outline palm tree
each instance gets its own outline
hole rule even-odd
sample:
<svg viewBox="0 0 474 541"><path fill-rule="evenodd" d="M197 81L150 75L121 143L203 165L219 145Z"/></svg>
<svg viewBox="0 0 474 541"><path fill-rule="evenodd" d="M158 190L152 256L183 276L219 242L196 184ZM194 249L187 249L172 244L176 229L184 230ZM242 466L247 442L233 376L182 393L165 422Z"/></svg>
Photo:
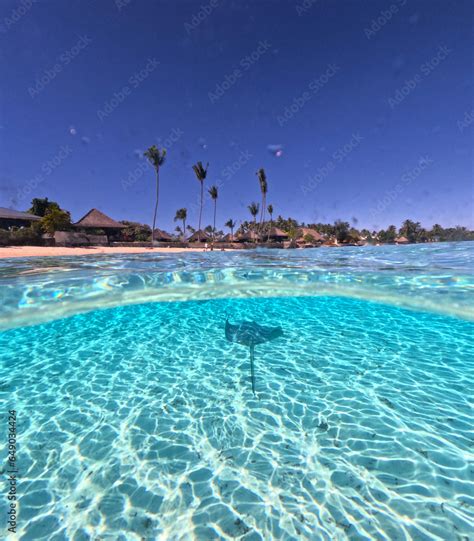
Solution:
<svg viewBox="0 0 474 541"><path fill-rule="evenodd" d="M185 240L186 223L187 215L187 210L186 208L182 208L177 210L174 219L175 223L177 221L182 221L183 225L182 231L183 243Z"/></svg>
<svg viewBox="0 0 474 541"><path fill-rule="evenodd" d="M271 234L271 230L273 226L273 214L274 210L272 204L269 204L267 208L267 210L270 216L270 230L269 235Z"/></svg>
<svg viewBox="0 0 474 541"><path fill-rule="evenodd" d="M158 207L159 197L159 174L160 168L163 164L165 160L166 156L166 149L160 149L153 145L147 149L144 153L144 155L155 169L156 173L156 189L155 204L153 218L151 237L151 245L153 248L153 242L157 211Z"/></svg>
<svg viewBox="0 0 474 541"><path fill-rule="evenodd" d="M208 190L208 192L211 198L214 202L214 209L213 226L212 241L214 244L215 240L215 231L216 215L216 211L218 195L218 187L214 185Z"/></svg>
<svg viewBox="0 0 474 541"><path fill-rule="evenodd" d="M196 176L201 185L200 198L200 208L198 230L198 237L199 243L201 240L201 224L203 204L204 184L204 180L206 179L209 162L206 166L206 168L203 167L202 162L198 161L198 163L192 166Z"/></svg>
<svg viewBox="0 0 474 541"><path fill-rule="evenodd" d="M260 168L256 173L258 177L261 192L262 196L262 202L260 219L259 226L259 234L262 226L262 221L264 221L265 215L266 197L268 189L268 185L266 175L264 169Z"/></svg>
<svg viewBox="0 0 474 541"><path fill-rule="evenodd" d="M267 210L270 216L271 224L273 221L273 214L274 210L272 204L269 204L267 208Z"/></svg>
<svg viewBox="0 0 474 541"><path fill-rule="evenodd" d="M230 228L231 232L231 239L234 240L234 236L233 232L235 225L236 227L236 222L235 222L231 219L229 219L225 224L226 227Z"/></svg>
<svg viewBox="0 0 474 541"><path fill-rule="evenodd" d="M253 218L254 232L256 229L256 218L258 214L259 210L259 204L254 202L253 202L248 206L249 211L251 214ZM255 241L256 243L256 238L257 237L255 236Z"/></svg>
<svg viewBox="0 0 474 541"><path fill-rule="evenodd" d="M405 236L409 241L413 243L417 241L420 235L421 229L421 224L418 222L414 222L408 219L403 222L402 226L399 231L399 235Z"/></svg>

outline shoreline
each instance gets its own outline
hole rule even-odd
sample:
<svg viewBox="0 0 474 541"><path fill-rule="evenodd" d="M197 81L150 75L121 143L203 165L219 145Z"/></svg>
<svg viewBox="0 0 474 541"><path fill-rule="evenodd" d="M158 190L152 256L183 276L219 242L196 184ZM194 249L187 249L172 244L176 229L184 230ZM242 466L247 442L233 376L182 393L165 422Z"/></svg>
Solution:
<svg viewBox="0 0 474 541"><path fill-rule="evenodd" d="M34 257L47 257L97 255L106 254L121 254L164 253L203 252L204 248L170 248L158 247L154 248L138 247L56 247L30 246L10 246L8 247L0 247L0 259ZM221 252L221 248L212 250L214 252ZM233 251L231 248L224 251Z"/></svg>

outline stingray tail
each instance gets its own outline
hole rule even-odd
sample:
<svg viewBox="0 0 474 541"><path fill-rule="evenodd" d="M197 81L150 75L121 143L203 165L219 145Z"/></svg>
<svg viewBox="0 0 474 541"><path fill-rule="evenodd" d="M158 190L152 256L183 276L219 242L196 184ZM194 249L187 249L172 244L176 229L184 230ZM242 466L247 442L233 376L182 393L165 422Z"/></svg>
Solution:
<svg viewBox="0 0 474 541"><path fill-rule="evenodd" d="M253 394L256 395L255 386L255 380L254 361L254 346L255 348L254 344L250 345L250 357L251 377L251 381Z"/></svg>

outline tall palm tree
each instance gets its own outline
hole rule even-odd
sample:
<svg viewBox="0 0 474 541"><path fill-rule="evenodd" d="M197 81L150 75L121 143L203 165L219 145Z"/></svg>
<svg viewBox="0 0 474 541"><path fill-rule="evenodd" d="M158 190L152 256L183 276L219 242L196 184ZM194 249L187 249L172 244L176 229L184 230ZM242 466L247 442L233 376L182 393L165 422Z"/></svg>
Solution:
<svg viewBox="0 0 474 541"><path fill-rule="evenodd" d="M262 195L262 202L260 219L259 226L259 234L265 217L266 197L268 189L268 185L266 175L264 169L260 168L256 174L257 174L260 186L260 190Z"/></svg>
<svg viewBox="0 0 474 541"><path fill-rule="evenodd" d="M177 210L174 218L175 223L177 221L182 221L183 225L182 234L182 239L184 243L185 239L186 224L187 214L187 210L186 208L182 208Z"/></svg>
<svg viewBox="0 0 474 541"><path fill-rule="evenodd" d="M225 224L226 227L230 228L231 232L231 238L233 241L234 237L233 231L235 226L236 226L236 222L231 219L229 219Z"/></svg>
<svg viewBox="0 0 474 541"><path fill-rule="evenodd" d="M271 234L271 230L273 226L273 214L274 210L272 204L269 204L267 208L267 210L270 216L270 231L269 235Z"/></svg>
<svg viewBox="0 0 474 541"><path fill-rule="evenodd" d="M214 244L215 240L215 231L216 215L216 211L218 195L218 187L214 185L208 190L208 192L211 198L214 202L214 209L213 224L213 228L212 241Z"/></svg>
<svg viewBox="0 0 474 541"><path fill-rule="evenodd" d="M198 230L198 237L199 243L201 240L201 224L203 204L204 184L204 180L206 179L209 163L207 163L206 168L203 167L202 162L198 161L195 165L192 166L198 181L199 181L201 186L200 197L200 208Z"/></svg>
<svg viewBox="0 0 474 541"><path fill-rule="evenodd" d="M144 153L144 155L149 161L154 168L156 172L156 189L155 204L153 218L151 237L151 245L153 248L153 242L156 220L159 198L159 176L160 168L165 161L166 155L166 149L160 149L153 145L147 149Z"/></svg>
<svg viewBox="0 0 474 541"><path fill-rule="evenodd" d="M255 234L255 243L256 241L256 218L258 214L259 210L259 204L254 202L252 202L248 207L249 211L253 218L253 222Z"/></svg>

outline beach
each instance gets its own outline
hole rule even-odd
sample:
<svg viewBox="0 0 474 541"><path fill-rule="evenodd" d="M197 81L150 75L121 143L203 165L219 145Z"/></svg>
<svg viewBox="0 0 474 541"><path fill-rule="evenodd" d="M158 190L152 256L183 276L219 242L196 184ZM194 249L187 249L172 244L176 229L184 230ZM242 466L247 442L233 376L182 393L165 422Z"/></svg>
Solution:
<svg viewBox="0 0 474 541"><path fill-rule="evenodd" d="M0 259L11 258L61 256L80 256L87 255L110 254L165 253L196 252L202 252L204 248L184 248L162 247L153 248L139 247L102 247L98 246L90 247L52 247L30 246L10 246L0 248ZM216 253L222 249L215 249Z"/></svg>

